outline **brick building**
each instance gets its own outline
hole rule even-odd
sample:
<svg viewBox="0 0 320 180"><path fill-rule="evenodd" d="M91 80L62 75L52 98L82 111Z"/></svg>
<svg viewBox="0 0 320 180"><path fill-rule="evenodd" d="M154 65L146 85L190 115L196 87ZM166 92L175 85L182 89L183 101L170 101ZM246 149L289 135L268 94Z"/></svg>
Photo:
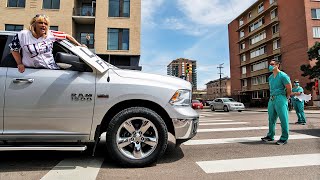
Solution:
<svg viewBox="0 0 320 180"><path fill-rule="evenodd" d="M268 64L271 59L280 59L282 63L281 69L289 75L292 80L300 78L301 86L305 87L306 83L311 81L309 79L301 76L300 65L310 63L307 56L307 51L316 41L320 41L320 0L290 0L290 4L288 0L257 0L255 3L242 13L228 25L229 37L230 61L230 66L232 90L232 94L239 97L243 101L249 101L252 105L257 104L265 103L268 99L269 94L268 79L269 74L268 69Z"/></svg>
<svg viewBox="0 0 320 180"><path fill-rule="evenodd" d="M169 75L181 78L186 80L190 82L192 85L193 90L197 90L197 68L196 61L183 58L178 58L180 59L173 60L167 67L167 75Z"/></svg>
<svg viewBox="0 0 320 180"><path fill-rule="evenodd" d="M216 98L223 97L231 97L231 81L229 77L223 77L225 78L221 78L221 87L220 84L220 79L215 80L211 81L206 84L207 90L207 99L212 100Z"/></svg>
<svg viewBox="0 0 320 180"><path fill-rule="evenodd" d="M50 19L51 25L50 29L63 31L71 35L83 44L87 44L86 39L87 34L91 35L87 46L94 52L104 59L112 64L122 68L135 69L142 70L139 65L140 55L140 42L141 20L141 0L101 0L97 1L93 0L0 0L0 30L8 30L19 31L28 28L31 19L37 14L46 14Z"/></svg>

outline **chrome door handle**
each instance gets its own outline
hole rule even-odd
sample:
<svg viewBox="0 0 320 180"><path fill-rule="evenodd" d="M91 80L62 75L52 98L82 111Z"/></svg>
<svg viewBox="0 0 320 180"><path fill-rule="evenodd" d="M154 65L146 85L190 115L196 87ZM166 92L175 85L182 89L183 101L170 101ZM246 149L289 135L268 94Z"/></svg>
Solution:
<svg viewBox="0 0 320 180"><path fill-rule="evenodd" d="M18 78L14 78L13 81L13 83L33 83L34 81L34 79L30 78L24 79Z"/></svg>

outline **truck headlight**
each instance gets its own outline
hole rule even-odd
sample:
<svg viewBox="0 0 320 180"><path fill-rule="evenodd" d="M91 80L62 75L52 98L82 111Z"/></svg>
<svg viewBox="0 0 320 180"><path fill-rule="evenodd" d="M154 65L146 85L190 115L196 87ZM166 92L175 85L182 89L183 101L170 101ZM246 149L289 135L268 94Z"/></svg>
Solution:
<svg viewBox="0 0 320 180"><path fill-rule="evenodd" d="M190 106L191 102L191 91L189 90L177 90L171 98L169 102L171 105L184 106Z"/></svg>

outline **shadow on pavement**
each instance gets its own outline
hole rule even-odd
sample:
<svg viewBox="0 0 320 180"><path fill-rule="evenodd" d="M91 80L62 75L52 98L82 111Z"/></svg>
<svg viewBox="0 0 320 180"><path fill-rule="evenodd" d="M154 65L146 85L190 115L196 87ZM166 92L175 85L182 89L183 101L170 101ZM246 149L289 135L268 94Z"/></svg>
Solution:
<svg viewBox="0 0 320 180"><path fill-rule="evenodd" d="M320 138L320 129L301 129L299 130L291 130L289 131L294 132L296 133L308 135L315 136Z"/></svg>

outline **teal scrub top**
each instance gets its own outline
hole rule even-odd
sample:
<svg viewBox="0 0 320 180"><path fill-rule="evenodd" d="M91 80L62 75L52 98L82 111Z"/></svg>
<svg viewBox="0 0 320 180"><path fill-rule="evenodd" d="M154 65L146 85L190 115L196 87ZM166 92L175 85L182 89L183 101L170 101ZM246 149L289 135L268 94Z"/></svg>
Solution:
<svg viewBox="0 0 320 180"><path fill-rule="evenodd" d="M291 82L290 77L285 73L281 71L276 75L276 77L275 78L273 74L270 75L268 81L269 79L270 95L270 96L283 95L287 96L286 95L286 89L285 85L290 84Z"/></svg>
<svg viewBox="0 0 320 180"><path fill-rule="evenodd" d="M293 92L299 92L303 93L304 91L302 87L300 86L299 86L295 88L293 86L292 91Z"/></svg>

